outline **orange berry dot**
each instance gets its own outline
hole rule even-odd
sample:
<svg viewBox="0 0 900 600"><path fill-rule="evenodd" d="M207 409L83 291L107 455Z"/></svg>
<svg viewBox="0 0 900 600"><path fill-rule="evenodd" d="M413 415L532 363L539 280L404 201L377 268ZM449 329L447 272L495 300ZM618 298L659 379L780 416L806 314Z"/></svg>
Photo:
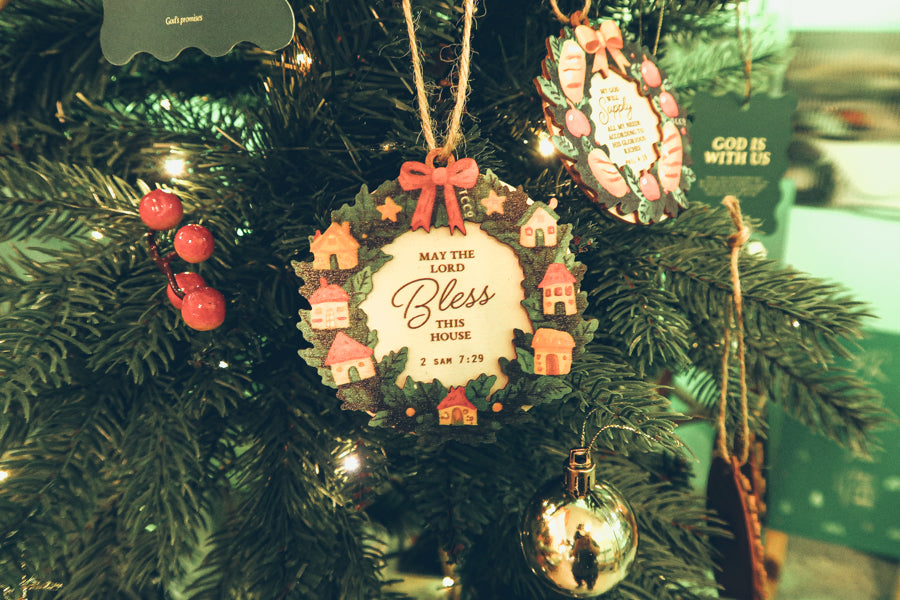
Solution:
<svg viewBox="0 0 900 600"><path fill-rule="evenodd" d="M411 417L415 415L416 414L416 410L412 407L408 407L405 412L408 417Z"/></svg>
<svg viewBox="0 0 900 600"><path fill-rule="evenodd" d="M492 410L494 413L499 412L503 409L503 405L499 402L493 403Z"/></svg>

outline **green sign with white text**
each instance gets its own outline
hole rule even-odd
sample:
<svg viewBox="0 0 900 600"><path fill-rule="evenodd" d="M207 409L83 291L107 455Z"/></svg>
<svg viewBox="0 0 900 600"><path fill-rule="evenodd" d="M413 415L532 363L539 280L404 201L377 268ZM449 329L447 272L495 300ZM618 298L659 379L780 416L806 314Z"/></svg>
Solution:
<svg viewBox="0 0 900 600"><path fill-rule="evenodd" d="M124 65L140 52L147 52L162 61L171 61L186 48L195 47L211 56L222 56L240 42L250 42L263 49L273 51L284 47L291 41L294 31L294 14L287 0L199 0L103 0L104 19L101 31L101 48L108 61L117 65Z"/></svg>

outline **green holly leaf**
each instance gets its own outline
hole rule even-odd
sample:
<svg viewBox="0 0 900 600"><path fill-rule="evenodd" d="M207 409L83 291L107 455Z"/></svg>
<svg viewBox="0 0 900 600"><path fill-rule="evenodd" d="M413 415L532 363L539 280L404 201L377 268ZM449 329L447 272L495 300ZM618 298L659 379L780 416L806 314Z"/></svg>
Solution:
<svg viewBox="0 0 900 600"><path fill-rule="evenodd" d="M372 411L377 407L377 403L365 387L352 384L339 389L337 395L344 403L341 407L355 410Z"/></svg>
<svg viewBox="0 0 900 600"><path fill-rule="evenodd" d="M389 417L390 412L386 410L382 410L375 413L375 414L369 422L368 424L371 426L390 426Z"/></svg>
<svg viewBox="0 0 900 600"><path fill-rule="evenodd" d="M578 150L571 140L570 140L565 136L559 135L555 135L551 138L555 148L561 153L569 158L574 159L578 158Z"/></svg>
<svg viewBox="0 0 900 600"><path fill-rule="evenodd" d="M523 372L533 374L534 372L534 357L532 353L522 348L516 347L517 361Z"/></svg>
<svg viewBox="0 0 900 600"><path fill-rule="evenodd" d="M351 303L355 305L362 303L373 289L372 272L371 268L367 266L352 276L348 281L349 287L349 291L351 298Z"/></svg>
<svg viewBox="0 0 900 600"><path fill-rule="evenodd" d="M535 295L531 295L522 302L522 306L525 308L530 320L534 323L538 321L542 321L544 318L541 299Z"/></svg>
<svg viewBox="0 0 900 600"><path fill-rule="evenodd" d="M404 347L398 352L390 351L378 364L379 373L384 381L391 382L395 381L400 375L405 368L408 358L408 347ZM392 385L388 387L397 387Z"/></svg>
<svg viewBox="0 0 900 600"><path fill-rule="evenodd" d="M466 397L475 405L477 409L482 411L488 409L488 403L487 399L490 393L492 387L498 378L494 375L489 376L485 374L481 374L478 378L469 382L466 386Z"/></svg>
<svg viewBox="0 0 900 600"><path fill-rule="evenodd" d="M552 81L539 76L536 80L541 94L547 102L555 106L562 107L567 106L566 98L557 85Z"/></svg>
<svg viewBox="0 0 900 600"><path fill-rule="evenodd" d="M596 319L583 320L582 318L572 329L570 333L576 341L576 348L580 348L587 344L592 340L600 322Z"/></svg>
<svg viewBox="0 0 900 600"><path fill-rule="evenodd" d="M558 62L560 53L563 40L560 37L553 36L548 39L549 49L550 54L553 62Z"/></svg>

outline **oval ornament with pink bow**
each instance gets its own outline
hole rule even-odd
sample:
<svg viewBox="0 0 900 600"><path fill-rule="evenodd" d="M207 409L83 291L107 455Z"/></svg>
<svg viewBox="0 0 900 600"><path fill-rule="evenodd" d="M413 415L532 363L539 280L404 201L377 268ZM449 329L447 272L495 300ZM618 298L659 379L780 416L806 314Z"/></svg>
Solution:
<svg viewBox="0 0 900 600"><path fill-rule="evenodd" d="M686 191L695 177L689 166L687 121L668 80L649 51L624 42L619 26L613 20L593 21L585 19L573 27L565 26L559 36L547 40L548 54L543 63L542 75L534 80L542 97L547 126L554 145L570 174L586 194L615 217L631 222L647 224L675 216L687 206Z"/></svg>
<svg viewBox="0 0 900 600"><path fill-rule="evenodd" d="M473 158L447 159L445 164L435 164L441 149L430 152L424 160L403 163L397 180L384 182L372 193L364 186L354 201L333 212L331 226L309 238L312 260L292 262L295 272L304 281L300 291L310 306L301 310L299 328L312 347L299 351L304 360L318 371L324 384L335 387L343 408L368 412L372 424L392 426L398 430L475 441L490 441L502 423L526 420L530 406L559 400L571 390L567 375L598 324L582 317L588 301L579 286L586 270L570 250L571 226L559 222L555 199L534 202L523 190L501 182L491 171L481 172Z"/></svg>

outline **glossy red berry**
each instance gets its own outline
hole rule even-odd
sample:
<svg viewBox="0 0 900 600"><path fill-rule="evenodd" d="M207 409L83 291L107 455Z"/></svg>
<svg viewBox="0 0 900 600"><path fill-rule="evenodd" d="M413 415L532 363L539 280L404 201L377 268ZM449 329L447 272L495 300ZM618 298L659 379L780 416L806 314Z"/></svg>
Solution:
<svg viewBox="0 0 900 600"><path fill-rule="evenodd" d="M176 194L159 189L155 189L143 196L139 204L139 215L144 224L152 230L163 231L175 227L181 220L183 216L183 204Z"/></svg>
<svg viewBox="0 0 900 600"><path fill-rule="evenodd" d="M188 326L199 331L207 331L217 328L223 323L225 318L226 304L224 296L213 288L206 287L191 291L185 295L181 309L183 319Z"/></svg>
<svg viewBox="0 0 900 600"><path fill-rule="evenodd" d="M187 294L198 289L206 287L206 283L199 274L191 272L182 272L175 275L175 279L178 286L185 294ZM175 308L180 310L183 304L183 300L177 296L169 284L166 289L168 298Z"/></svg>
<svg viewBox="0 0 900 600"><path fill-rule="evenodd" d="M202 226L194 224L189 224L179 229L175 235L173 243L175 251L184 261L191 263L197 263L205 261L212 255L214 248L214 240L210 231Z"/></svg>

